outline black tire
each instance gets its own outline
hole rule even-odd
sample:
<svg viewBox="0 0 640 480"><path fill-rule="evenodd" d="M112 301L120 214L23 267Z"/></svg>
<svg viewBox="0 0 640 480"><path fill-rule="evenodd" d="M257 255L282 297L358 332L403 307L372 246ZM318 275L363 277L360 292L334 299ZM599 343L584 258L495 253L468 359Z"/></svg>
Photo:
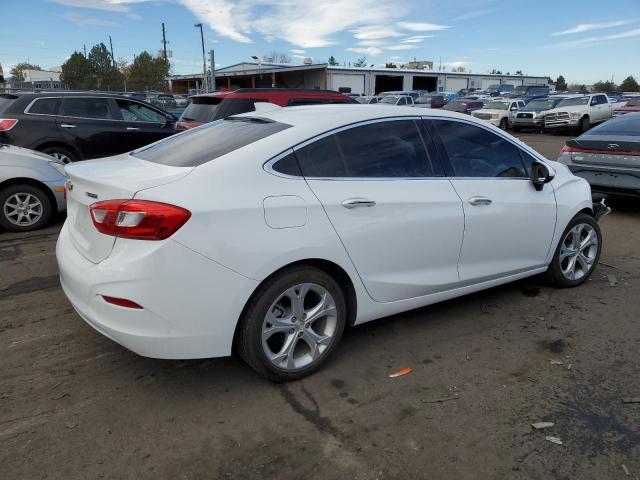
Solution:
<svg viewBox="0 0 640 480"><path fill-rule="evenodd" d="M585 132L590 129L590 121L589 117L586 116L581 118L578 128L578 133L581 134Z"/></svg>
<svg viewBox="0 0 640 480"><path fill-rule="evenodd" d="M574 287L582 284L589 278L597 266L600 257L602 246L602 236L600 228L595 218L588 214L580 213L571 220L563 232L551 263L547 271L547 275L550 281L556 286L561 288ZM563 245L568 234L571 230L579 224L585 224L591 226L595 232L598 240L597 251L594 256L589 270L581 277L577 279L570 279L565 276L562 271L562 264L560 258Z"/></svg>
<svg viewBox="0 0 640 480"><path fill-rule="evenodd" d="M502 118L499 125L499 128L505 131L508 129L508 119L506 118Z"/></svg>
<svg viewBox="0 0 640 480"><path fill-rule="evenodd" d="M41 228L49 222L52 214L52 205L50 200L46 193L42 189L32 185L26 184L15 184L7 187L0 191L0 227L13 232L23 232L36 230ZM19 225L14 223L17 219L15 216L11 217L15 221L12 222L5 207L5 202L16 194L29 194L37 198L41 206L40 210L42 215L32 224L28 225Z"/></svg>
<svg viewBox="0 0 640 480"><path fill-rule="evenodd" d="M52 156L56 158L64 163L72 163L81 160L76 153L67 148L60 146L51 146L40 150L41 152Z"/></svg>
<svg viewBox="0 0 640 480"><path fill-rule="evenodd" d="M261 285L251 298L240 321L238 328L237 342L236 347L242 359L260 375L274 382L282 382L295 380L305 377L320 368L329 358L337 347L345 327L347 315L345 297L339 285L332 277L322 270L311 266L301 265L288 268L275 274ZM269 360L262 344L262 335L263 323L269 309L282 293L288 289L302 283L313 283L326 289L334 299L337 316L331 342L315 361L306 366L296 369L290 369L280 368Z"/></svg>

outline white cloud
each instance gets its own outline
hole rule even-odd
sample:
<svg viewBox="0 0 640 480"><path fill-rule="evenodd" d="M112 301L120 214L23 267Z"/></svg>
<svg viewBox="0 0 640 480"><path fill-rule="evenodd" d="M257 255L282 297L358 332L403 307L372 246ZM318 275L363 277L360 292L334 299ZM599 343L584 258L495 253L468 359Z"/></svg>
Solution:
<svg viewBox="0 0 640 480"><path fill-rule="evenodd" d="M382 54L382 50L380 48L374 47L352 47L345 49L348 51L371 56L378 56Z"/></svg>
<svg viewBox="0 0 640 480"><path fill-rule="evenodd" d="M634 20L622 20L620 21L616 21L599 23L587 24L580 24L572 28L562 31L553 33L552 36L559 36L572 34L581 33L594 30L604 29L627 25L634 22Z"/></svg>
<svg viewBox="0 0 640 480"><path fill-rule="evenodd" d="M200 20L205 23L219 34L241 43L251 43L250 38L246 35L250 30L249 26L250 20L248 9L237 6L226 0L177 0L192 12Z"/></svg>
<svg viewBox="0 0 640 480"><path fill-rule="evenodd" d="M424 41L425 39L429 38L433 38L433 35L423 35L419 36L413 36L401 41L401 43L406 44L411 44L420 43Z"/></svg>
<svg viewBox="0 0 640 480"><path fill-rule="evenodd" d="M547 45L547 48L568 48L577 47L610 41L629 38L640 37L640 28L611 35L590 37L577 40L557 43L555 44Z"/></svg>
<svg viewBox="0 0 640 480"><path fill-rule="evenodd" d="M418 46L413 44L399 44L397 45L389 45L384 47L384 49L393 51L410 50L418 48Z"/></svg>
<svg viewBox="0 0 640 480"><path fill-rule="evenodd" d="M450 28L449 26L431 23L413 22L398 22L397 25L399 28L414 31L439 31L444 30Z"/></svg>
<svg viewBox="0 0 640 480"><path fill-rule="evenodd" d="M58 4L73 7L93 9L116 12L129 12L130 8L126 5L130 4L141 3L149 0L52 0Z"/></svg>
<svg viewBox="0 0 640 480"><path fill-rule="evenodd" d="M297 55L304 55L306 53L305 50L299 49L290 49L291 53Z"/></svg>
<svg viewBox="0 0 640 480"><path fill-rule="evenodd" d="M66 12L57 16L64 18L72 22L82 26L87 25L107 27L116 27L120 25L113 22L92 18L86 17L78 13L70 12Z"/></svg>
<svg viewBox="0 0 640 480"><path fill-rule="evenodd" d="M364 26L355 29L351 31L356 39L363 40L375 40L387 38L398 37L402 37L407 35L387 27L371 26Z"/></svg>

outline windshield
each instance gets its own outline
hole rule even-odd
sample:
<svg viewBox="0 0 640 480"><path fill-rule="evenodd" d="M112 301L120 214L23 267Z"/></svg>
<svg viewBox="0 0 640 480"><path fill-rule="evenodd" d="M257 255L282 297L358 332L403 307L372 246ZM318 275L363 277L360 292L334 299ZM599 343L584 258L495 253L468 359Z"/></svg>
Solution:
<svg viewBox="0 0 640 480"><path fill-rule="evenodd" d="M531 101L526 104L526 109L531 110L540 110L540 111L552 109L560 101L557 99L536 99Z"/></svg>
<svg viewBox="0 0 640 480"><path fill-rule="evenodd" d="M506 110L508 109L509 103L505 102L487 102L484 106L483 108L485 109Z"/></svg>
<svg viewBox="0 0 640 480"><path fill-rule="evenodd" d="M202 97L198 98L194 98L192 103L186 107L179 121L206 123L213 121L215 119L215 115L222 98L218 97Z"/></svg>
<svg viewBox="0 0 640 480"><path fill-rule="evenodd" d="M432 100L432 97L428 96L423 96L415 99L415 103L418 104L430 104Z"/></svg>
<svg viewBox="0 0 640 480"><path fill-rule="evenodd" d="M586 132L584 135L600 135L623 136L631 136L640 137L640 113L630 113L607 121Z"/></svg>
<svg viewBox="0 0 640 480"><path fill-rule="evenodd" d="M398 97L385 96L385 97L380 100L379 103L382 103L391 104L395 105L398 100Z"/></svg>
<svg viewBox="0 0 640 480"><path fill-rule="evenodd" d="M571 106L575 106L588 105L589 99L589 97L578 97L576 98L572 98L566 99L560 102L557 106L560 107Z"/></svg>

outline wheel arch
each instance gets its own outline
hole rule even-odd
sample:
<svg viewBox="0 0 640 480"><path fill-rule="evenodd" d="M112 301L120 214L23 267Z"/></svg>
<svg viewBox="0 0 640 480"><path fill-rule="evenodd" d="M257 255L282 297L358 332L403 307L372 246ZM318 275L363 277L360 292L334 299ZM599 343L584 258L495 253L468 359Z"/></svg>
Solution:
<svg viewBox="0 0 640 480"><path fill-rule="evenodd" d="M54 147L61 147L68 150L77 155L78 159L84 159L84 156L80 150L75 146L60 140L49 140L51 141L46 141L39 144L33 148L34 150L41 151L47 148Z"/></svg>

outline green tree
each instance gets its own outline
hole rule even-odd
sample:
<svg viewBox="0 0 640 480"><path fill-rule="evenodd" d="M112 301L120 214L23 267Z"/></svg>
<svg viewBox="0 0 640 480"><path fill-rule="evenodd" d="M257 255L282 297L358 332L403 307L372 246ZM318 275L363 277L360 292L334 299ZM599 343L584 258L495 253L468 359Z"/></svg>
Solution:
<svg viewBox="0 0 640 480"><path fill-rule="evenodd" d="M397 68L397 65L396 64L391 62L387 62L385 65L385 68Z"/></svg>
<svg viewBox="0 0 640 480"><path fill-rule="evenodd" d="M88 56L92 75L94 76L97 89L110 91L115 90L124 90L124 76L118 71L108 50L104 43L100 43L92 48Z"/></svg>
<svg viewBox="0 0 640 480"><path fill-rule="evenodd" d="M87 58L81 53L76 51L69 58L61 67L62 71L61 80L64 86L69 89L88 90L97 88L96 79L92 74L91 64Z"/></svg>
<svg viewBox="0 0 640 480"><path fill-rule="evenodd" d="M522 76L524 75L522 71L523 70L516 70L515 75Z"/></svg>
<svg viewBox="0 0 640 480"><path fill-rule="evenodd" d="M594 82L593 89L594 91L607 93L615 91L617 87L613 82L609 81L600 81L595 83Z"/></svg>
<svg viewBox="0 0 640 480"><path fill-rule="evenodd" d="M24 81L24 70L36 70L40 71L43 69L38 65L32 64L25 62L21 62L14 66L10 71L11 77L12 77L12 81L16 82L20 82Z"/></svg>
<svg viewBox="0 0 640 480"><path fill-rule="evenodd" d="M365 67L366 65L366 56L364 56L359 58L353 63L354 68L355 67Z"/></svg>
<svg viewBox="0 0 640 480"><path fill-rule="evenodd" d="M490 74L502 74L502 71L498 69L495 69L495 68L490 71Z"/></svg>
<svg viewBox="0 0 640 480"><path fill-rule="evenodd" d="M566 91L567 89L567 84L565 78L561 75L559 75L556 80L555 85L555 89L561 91Z"/></svg>
<svg viewBox="0 0 640 480"><path fill-rule="evenodd" d="M636 92L640 91L640 87L638 83L633 76L629 76L623 80L619 87L623 92Z"/></svg>
<svg viewBox="0 0 640 480"><path fill-rule="evenodd" d="M331 66L338 66L339 64L336 60L334 56L330 56L328 60L328 64Z"/></svg>
<svg viewBox="0 0 640 480"><path fill-rule="evenodd" d="M170 66L168 61L161 57L152 57L148 52L144 51L134 59L133 63L128 68L129 73L127 83L128 90L164 90L166 87L166 77L168 76Z"/></svg>

